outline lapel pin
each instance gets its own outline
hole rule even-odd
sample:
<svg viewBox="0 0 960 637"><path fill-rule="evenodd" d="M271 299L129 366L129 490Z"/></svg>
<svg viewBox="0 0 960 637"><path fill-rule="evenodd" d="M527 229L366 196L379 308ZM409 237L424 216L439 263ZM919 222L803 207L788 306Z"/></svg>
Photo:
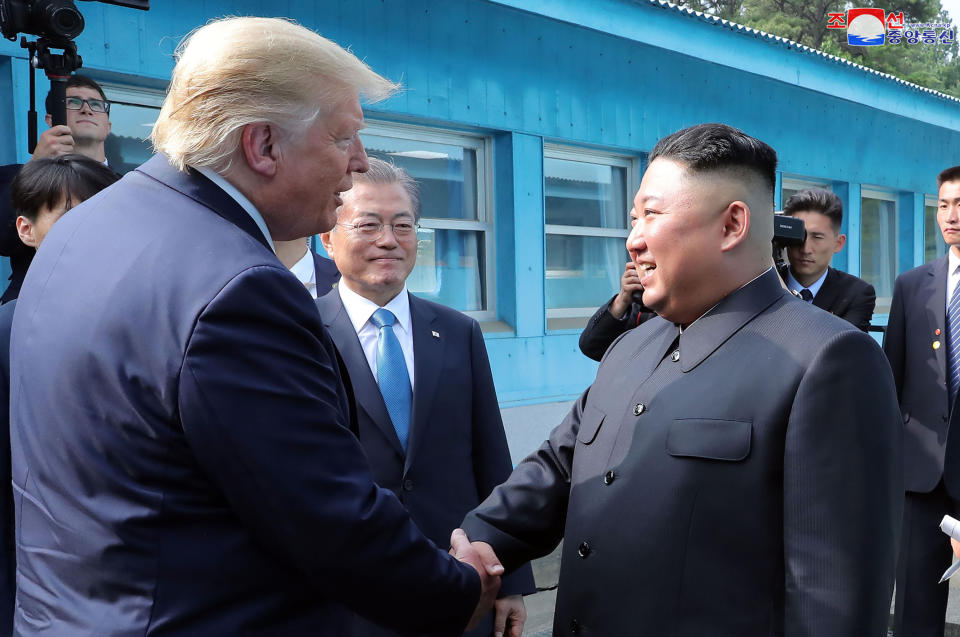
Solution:
<svg viewBox="0 0 960 637"><path fill-rule="evenodd" d="M942 345L941 344L939 340L935 340L932 344L932 348L935 350L940 349L938 348Z"/></svg>
<svg viewBox="0 0 960 637"><path fill-rule="evenodd" d="M935 331L935 335L938 336L942 335L941 334L941 331L938 327Z"/></svg>
<svg viewBox="0 0 960 637"><path fill-rule="evenodd" d="M440 336L439 332L435 331L431 331L432 336L439 339L440 337Z"/></svg>

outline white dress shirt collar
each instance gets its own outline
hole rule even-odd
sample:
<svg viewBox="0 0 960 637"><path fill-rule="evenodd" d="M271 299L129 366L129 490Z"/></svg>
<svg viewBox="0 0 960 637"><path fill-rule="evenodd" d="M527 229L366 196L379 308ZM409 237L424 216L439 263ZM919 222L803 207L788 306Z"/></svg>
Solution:
<svg viewBox="0 0 960 637"><path fill-rule="evenodd" d="M370 319L372 315L380 306L352 290L342 277L337 286L345 309L347 312L355 331L359 332ZM408 334L411 330L411 324L408 293L405 285L401 292L383 307L391 311L396 318L397 324Z"/></svg>
<svg viewBox="0 0 960 637"><path fill-rule="evenodd" d="M241 206L253 220L261 231L266 239L271 250L275 252L273 245L272 237L262 216L253 204L234 186L222 176L211 169L206 167L192 167L223 190Z"/></svg>
<svg viewBox="0 0 960 637"><path fill-rule="evenodd" d="M317 299L316 273L312 251L308 248L303 257L292 266L290 270L307 289L313 298Z"/></svg>
<svg viewBox="0 0 960 637"><path fill-rule="evenodd" d="M369 367L375 379L377 378L377 344L379 336L379 330L370 320L373 313L379 308L377 304L359 295L341 278L337 286L344 308L355 330ZM393 330L403 352L411 385L415 387L415 372L414 363L415 357L408 289L404 286L401 292L383 307L392 312L396 318Z"/></svg>
<svg viewBox="0 0 960 637"><path fill-rule="evenodd" d="M788 288L792 291L799 293L805 286L801 285L794 277L790 268L788 266L787 271L787 278L786 283ZM811 293L814 298L815 298L823 284L829 272L829 266L817 281L806 287Z"/></svg>
<svg viewBox="0 0 960 637"><path fill-rule="evenodd" d="M957 271L960 266L960 259L951 246L948 250L947 288L946 291L946 307L949 308L950 302L955 288L960 280L960 272Z"/></svg>

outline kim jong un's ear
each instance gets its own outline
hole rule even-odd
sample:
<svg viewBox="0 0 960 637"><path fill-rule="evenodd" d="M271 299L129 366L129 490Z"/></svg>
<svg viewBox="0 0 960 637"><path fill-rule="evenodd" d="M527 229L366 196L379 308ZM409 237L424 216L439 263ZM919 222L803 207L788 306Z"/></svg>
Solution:
<svg viewBox="0 0 960 637"><path fill-rule="evenodd" d="M271 177L276 173L279 163L281 150L280 143L280 131L273 125L267 122L256 122L245 125L241 134L241 148L245 162L252 171L262 176Z"/></svg>
<svg viewBox="0 0 960 637"><path fill-rule="evenodd" d="M751 217L749 205L739 199L730 203L722 213L722 228L721 251L729 251L739 245L749 236Z"/></svg>

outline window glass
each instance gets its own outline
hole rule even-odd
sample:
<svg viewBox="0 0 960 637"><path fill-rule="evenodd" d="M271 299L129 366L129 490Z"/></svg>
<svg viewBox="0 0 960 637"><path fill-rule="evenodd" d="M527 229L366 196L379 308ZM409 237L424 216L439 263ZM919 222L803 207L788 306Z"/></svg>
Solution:
<svg viewBox="0 0 960 637"><path fill-rule="evenodd" d="M896 200L864 195L861 200L861 277L873 285L877 294L877 306L876 313L888 313L897 269Z"/></svg>
<svg viewBox="0 0 960 637"><path fill-rule="evenodd" d="M937 220L937 204L936 200L927 199L925 204L924 211L925 226L924 227L924 261L929 262L934 260L945 254L947 249L945 242L943 240Z"/></svg>
<svg viewBox="0 0 960 637"><path fill-rule="evenodd" d="M623 229L627 225L626 178L626 168L622 166L613 166L559 159L547 157L544 162L546 224Z"/></svg>
<svg viewBox="0 0 960 637"><path fill-rule="evenodd" d="M479 320L492 320L495 316L488 287L493 278L492 258L492 216L486 208L488 171L486 167L488 139L482 137L423 127L373 122L360 134L368 155L390 162L404 169L418 182L421 196L421 213L417 264L407 281L408 289L416 295L469 313Z"/></svg>
<svg viewBox="0 0 960 637"><path fill-rule="evenodd" d="M619 290L621 278L628 256L624 242L629 233L627 219L632 196L636 189L636 159L591 151L546 145L544 160L545 262L545 295L548 329L582 328L591 314Z"/></svg>

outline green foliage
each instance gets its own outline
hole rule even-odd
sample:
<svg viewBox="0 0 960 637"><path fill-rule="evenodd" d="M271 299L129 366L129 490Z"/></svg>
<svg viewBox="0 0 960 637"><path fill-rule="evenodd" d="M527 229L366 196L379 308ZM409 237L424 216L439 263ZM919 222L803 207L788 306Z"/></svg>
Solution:
<svg viewBox="0 0 960 637"><path fill-rule="evenodd" d="M842 12L851 7L878 7L889 11L904 12L905 22L954 22L940 6L940 0L859 0L855 3L844 3L837 0L679 0L678 4L714 15L795 41L922 86L960 97L960 59L957 40L952 45L910 44L905 42L873 47L851 47L846 44L846 29L827 29L829 12Z"/></svg>

